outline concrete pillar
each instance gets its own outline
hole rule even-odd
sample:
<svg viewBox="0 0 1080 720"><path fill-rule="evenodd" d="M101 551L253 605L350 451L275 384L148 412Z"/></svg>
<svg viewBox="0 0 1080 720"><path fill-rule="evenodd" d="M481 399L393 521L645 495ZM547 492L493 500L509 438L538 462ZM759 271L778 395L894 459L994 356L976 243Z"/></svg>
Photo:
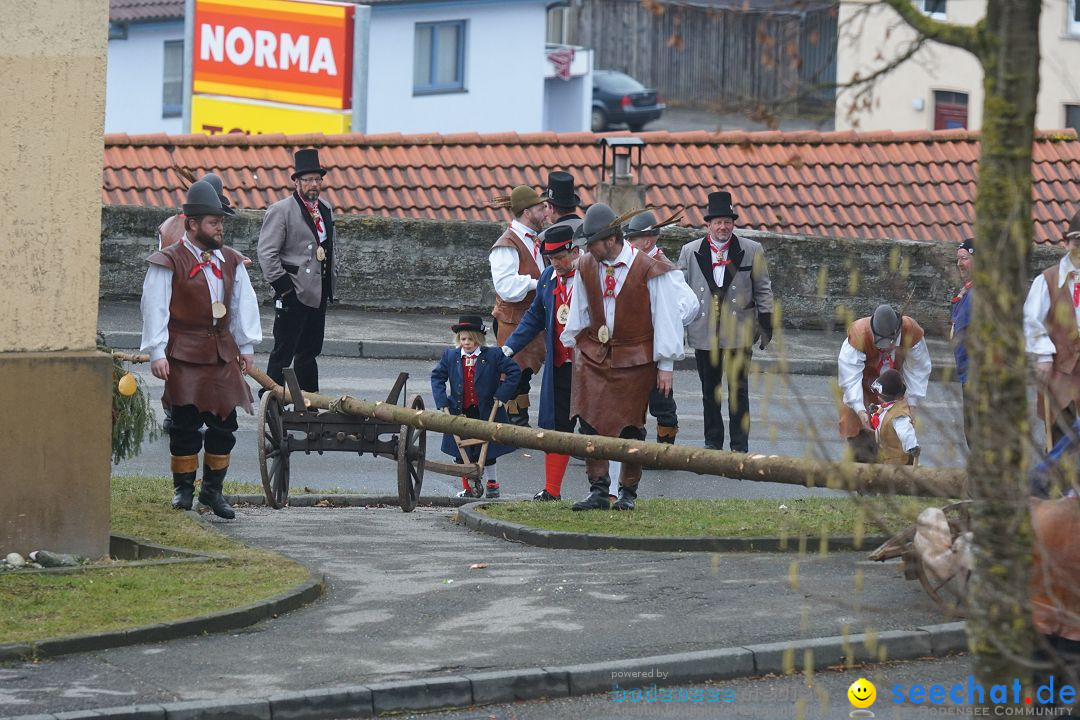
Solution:
<svg viewBox="0 0 1080 720"><path fill-rule="evenodd" d="M94 350L97 313L108 0L24 0L0 22L0 95L4 100L3 121L0 125L0 266L0 413L0 552L46 549L95 557L108 553L112 375L110 358Z"/></svg>
<svg viewBox="0 0 1080 720"><path fill-rule="evenodd" d="M597 202L606 204L613 209L616 214L621 214L636 209L646 207L645 199L647 186L635 184L614 184L607 182L600 182L596 188Z"/></svg>

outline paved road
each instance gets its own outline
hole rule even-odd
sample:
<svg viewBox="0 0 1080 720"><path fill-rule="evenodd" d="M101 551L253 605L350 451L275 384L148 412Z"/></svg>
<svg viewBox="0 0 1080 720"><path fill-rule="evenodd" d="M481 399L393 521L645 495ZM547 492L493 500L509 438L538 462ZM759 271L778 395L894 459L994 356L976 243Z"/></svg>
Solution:
<svg viewBox="0 0 1080 720"><path fill-rule="evenodd" d="M836 433L833 377L792 376L785 382L772 373L751 378L752 426L750 452L794 456L841 458L844 447ZM330 452L322 456L292 455L291 485L295 493L305 487L320 490L337 489L368 494L396 494L396 466L388 460ZM421 393L428 407L432 407L429 379L432 362L420 361L325 358L319 361L324 395L347 394L360 398L384 399L399 372L410 373L409 394ZM689 497L801 497L830 491L702 476L684 472L646 471L642 496ZM961 465L961 418L957 384L933 382L922 408L922 464L933 467ZM517 452L498 461L499 476L505 497L528 497L543 487L543 456L539 451ZM701 447L703 426L699 381L694 371L676 371L675 387L680 413L679 443ZM257 420L241 412L230 479L259 483L256 455ZM166 475L168 465L168 441L163 438L146 445L141 455L114 468L116 474ZM454 478L427 473L424 484L424 495L449 496L461 488ZM574 461L568 471L565 493L574 496L587 493L582 462ZM148 382L156 407L162 383L151 376L147 365L133 367ZM428 457L450 462L439 450L440 435L434 434L428 441ZM534 408L539 400L539 382L535 382L532 393ZM258 356L256 361L265 368L266 356ZM650 420L650 437L655 424Z"/></svg>
<svg viewBox="0 0 1080 720"><path fill-rule="evenodd" d="M856 680L864 677L876 686L877 699L870 709L876 718L884 720L908 720L955 716L962 711L962 706L947 700L939 705L892 702L894 685L902 685L906 689L916 684L927 688L937 683L947 688L955 684L966 685L971 669L966 655L939 660L885 664L869 668L816 673L809 684L804 676L761 678L684 686L687 691L698 688L708 696L710 689L722 700L714 702L642 702L616 701L613 693L575 698L491 706L456 712L435 713L418 716L424 720L599 720L635 718L678 720L712 717L753 718L760 720L836 720L847 716L853 708L847 698L847 688Z"/></svg>
<svg viewBox="0 0 1080 720"><path fill-rule="evenodd" d="M76 655L0 668L0 717L151 702L267 696L282 692L479 671L578 664L852 633L909 629L944 621L916 582L905 581L899 563L870 563L864 553L797 554L735 553L657 553L547 550L498 540L454 524L450 509L421 508L408 515L397 509L241 508L236 521L216 523L222 530L244 541L284 553L312 566L329 577L328 595L314 605L237 632ZM797 589L789 583L791 563L799 563ZM476 561L488 563L487 569L469 570Z"/></svg>

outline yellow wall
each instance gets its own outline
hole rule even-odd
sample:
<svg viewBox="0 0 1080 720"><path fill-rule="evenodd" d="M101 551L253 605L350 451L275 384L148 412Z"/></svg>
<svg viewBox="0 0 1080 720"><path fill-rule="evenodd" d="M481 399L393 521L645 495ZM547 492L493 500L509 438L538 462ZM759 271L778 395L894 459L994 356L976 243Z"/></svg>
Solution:
<svg viewBox="0 0 1080 720"><path fill-rule="evenodd" d="M0 87L3 108L0 135L0 195L4 206L0 219L0 352L86 349L94 347L99 269L100 219L108 0L24 0L0 24Z"/></svg>
<svg viewBox="0 0 1080 720"><path fill-rule="evenodd" d="M980 128L983 98L981 65L968 52L936 43L928 43L914 57L879 80L870 109L860 106L851 112L855 98L851 91L839 91L836 112L836 130L932 130L934 122L934 90L943 90L969 93L968 128ZM901 54L916 34L890 8L872 2L845 2L840 4L837 81L844 84L857 72L863 77ZM1040 26L1041 64L1036 128L1050 130L1064 127L1064 103L1080 104L1080 76L1070 70L1080 66L1080 38L1067 33L1067 0L1047 0L1043 4ZM971 26L985 15L985 0L946 0L946 22ZM921 101L923 108L920 112L913 106Z"/></svg>
<svg viewBox="0 0 1080 720"><path fill-rule="evenodd" d="M316 133L337 134L350 132L351 111L327 111L310 108L294 107L196 95L192 99L192 133L218 134L227 133L239 130L249 134L275 133L298 134Z"/></svg>

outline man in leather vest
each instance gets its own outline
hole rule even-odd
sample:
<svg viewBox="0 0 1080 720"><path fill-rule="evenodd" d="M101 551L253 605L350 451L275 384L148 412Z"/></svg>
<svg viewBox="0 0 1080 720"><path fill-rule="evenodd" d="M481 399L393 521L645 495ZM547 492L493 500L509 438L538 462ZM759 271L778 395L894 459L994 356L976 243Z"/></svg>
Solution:
<svg viewBox="0 0 1080 720"><path fill-rule="evenodd" d="M1057 263L1035 277L1024 305L1024 326L1027 352L1034 356L1039 394L1039 417L1050 416L1053 442L1060 440L1077 417L1077 403L1080 399L1080 259L1080 211L1072 218L1065 236L1069 249ZM1049 408L1043 408L1048 398Z"/></svg>
<svg viewBox="0 0 1080 720"><path fill-rule="evenodd" d="M318 357L322 352L327 305L334 301L336 266L336 241L332 209L320 197L326 170L321 167L317 149L301 149L294 154L295 171L291 174L295 189L293 194L271 205L267 210L258 240L258 257L265 279L273 289L275 301L274 345L268 361L267 376L283 385L283 369L292 364L301 390L319 392Z"/></svg>
<svg viewBox="0 0 1080 720"><path fill-rule="evenodd" d="M514 188L509 197L496 198L495 205L512 210L513 218L509 226L494 243L488 256L496 298L493 314L496 321L496 340L502 347L516 328L533 302L538 281L544 265L540 249L539 232L543 228L547 211L546 199L530 187L521 185ZM540 369L545 357L544 337L537 337L513 357L522 371L516 396L506 407L512 424L528 427L529 394L532 376Z"/></svg>
<svg viewBox="0 0 1080 720"><path fill-rule="evenodd" d="M574 243L585 248L572 284L569 314L561 339L563 346L575 348L571 395L570 417L579 419L580 433L641 440L645 439L645 418L650 392L655 387L662 393L671 394L674 362L684 356L678 270L655 260L624 242L619 217L605 204L590 206ZM573 505L573 510L633 510L642 472L640 464L623 462L618 497L613 506L609 500L609 461L588 458L585 464L591 494L584 500Z"/></svg>
<svg viewBox="0 0 1080 720"><path fill-rule="evenodd" d="M848 441L855 462L872 463L877 460L878 451L874 430L870 423L870 406L882 402L873 384L884 370L894 369L900 372L906 389L906 400L913 416L918 403L925 397L931 370L931 361L922 329L911 317L899 315L890 305L879 305L871 316L857 320L851 325L838 357L838 385L843 394L839 423L840 434Z"/></svg>
<svg viewBox="0 0 1080 720"><path fill-rule="evenodd" d="M253 346L262 339L257 300L240 254L223 245L223 218L226 214L213 187L204 181L192 184L184 205L185 233L181 240L151 255L142 294L143 331L141 349L150 355L152 374L165 382L163 402L171 411L170 444L174 489L173 508L191 510L199 451L204 449L202 485L198 500L220 517L233 519L234 513L221 492L237 430L237 405L251 413L251 395L243 376L253 365Z"/></svg>

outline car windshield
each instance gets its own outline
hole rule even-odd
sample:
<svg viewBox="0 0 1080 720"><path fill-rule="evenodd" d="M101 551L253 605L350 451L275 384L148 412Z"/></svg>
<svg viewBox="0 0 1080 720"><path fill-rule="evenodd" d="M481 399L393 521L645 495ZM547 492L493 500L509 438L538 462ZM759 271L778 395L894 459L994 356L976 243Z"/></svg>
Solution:
<svg viewBox="0 0 1080 720"><path fill-rule="evenodd" d="M625 74L618 72L604 72L595 74L596 84L601 88L606 91L614 93L635 93L647 90L642 84L633 78Z"/></svg>

